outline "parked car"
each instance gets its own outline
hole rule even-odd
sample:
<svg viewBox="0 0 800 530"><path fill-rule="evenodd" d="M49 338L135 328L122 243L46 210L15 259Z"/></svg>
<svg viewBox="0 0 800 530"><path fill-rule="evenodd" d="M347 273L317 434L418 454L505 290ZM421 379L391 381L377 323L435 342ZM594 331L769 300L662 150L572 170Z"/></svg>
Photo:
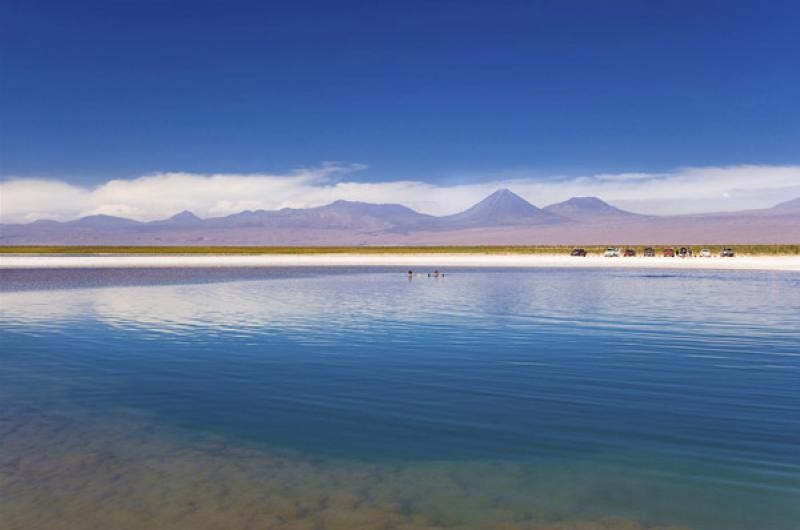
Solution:
<svg viewBox="0 0 800 530"><path fill-rule="evenodd" d="M727 248L722 248L720 255L722 257L734 257L735 255L733 248L729 248L725 247Z"/></svg>
<svg viewBox="0 0 800 530"><path fill-rule="evenodd" d="M666 257L675 257L675 250L672 248L665 248L663 251L663 256Z"/></svg>
<svg viewBox="0 0 800 530"><path fill-rule="evenodd" d="M587 254L586 250L582 248L576 248L571 252L571 256L578 256L585 257Z"/></svg>
<svg viewBox="0 0 800 530"><path fill-rule="evenodd" d="M604 253L604 257L620 257L620 252L619 248L611 247L609 247Z"/></svg>
<svg viewBox="0 0 800 530"><path fill-rule="evenodd" d="M655 251L652 247L648 247L644 249L643 255L646 257L654 257L655 255Z"/></svg>
<svg viewBox="0 0 800 530"><path fill-rule="evenodd" d="M679 257L683 258L692 256L691 255L691 251L689 248L685 247L681 247L678 252Z"/></svg>
<svg viewBox="0 0 800 530"><path fill-rule="evenodd" d="M636 253L634 249L631 249L629 248L625 250L623 256L626 257L635 257L636 255Z"/></svg>
<svg viewBox="0 0 800 530"><path fill-rule="evenodd" d="M712 255L710 249L705 248L701 250L699 254L700 257L711 257Z"/></svg>

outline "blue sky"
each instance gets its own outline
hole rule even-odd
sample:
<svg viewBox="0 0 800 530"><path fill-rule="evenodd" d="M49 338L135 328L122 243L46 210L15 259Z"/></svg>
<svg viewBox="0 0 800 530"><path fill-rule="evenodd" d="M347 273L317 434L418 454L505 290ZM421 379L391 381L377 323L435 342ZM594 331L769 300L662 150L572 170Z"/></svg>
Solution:
<svg viewBox="0 0 800 530"><path fill-rule="evenodd" d="M288 171L333 160L370 166L352 177L360 181L410 179L440 183L474 181L511 173L537 177L635 171L661 171L676 167L751 164L795 165L800 157L800 2L568 2L178 2L158 1L49 2L3 1L1 129L2 175L59 178L83 186L158 171L251 173Z"/></svg>
<svg viewBox="0 0 800 530"><path fill-rule="evenodd" d="M467 206L498 187L509 187L539 206L575 195L597 195L619 206L647 213L683 213L765 207L800 195L800 2L682 1L406 1L402 2L80 1L0 0L0 220L65 219L98 212L152 220L187 208L204 215L222 215L243 209L315 206L336 199L402 203L429 213L449 213Z"/></svg>

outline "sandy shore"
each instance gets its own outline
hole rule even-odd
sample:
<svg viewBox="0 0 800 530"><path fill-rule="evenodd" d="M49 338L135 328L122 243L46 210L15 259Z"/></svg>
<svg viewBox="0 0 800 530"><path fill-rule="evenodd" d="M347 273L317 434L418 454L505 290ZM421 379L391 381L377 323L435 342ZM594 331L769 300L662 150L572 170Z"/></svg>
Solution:
<svg viewBox="0 0 800 530"><path fill-rule="evenodd" d="M793 271L800 271L800 256L744 256L732 258L668 258L660 257L606 258L598 256L574 257L563 255L487 254L388 254L308 254L286 255L106 255L84 256L27 256L16 255L0 256L0 269L101 268L121 268L212 267L292 267L393 266L414 269L418 268L477 267L538 268L612 268L697 269Z"/></svg>

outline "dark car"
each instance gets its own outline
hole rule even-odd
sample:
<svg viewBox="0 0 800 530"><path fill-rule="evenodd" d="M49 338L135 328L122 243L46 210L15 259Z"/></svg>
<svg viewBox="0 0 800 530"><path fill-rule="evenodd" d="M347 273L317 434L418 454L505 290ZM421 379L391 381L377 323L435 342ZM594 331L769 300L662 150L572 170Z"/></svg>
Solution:
<svg viewBox="0 0 800 530"><path fill-rule="evenodd" d="M691 251L687 248L682 246L679 250L678 255L683 258L691 256Z"/></svg>
<svg viewBox="0 0 800 530"><path fill-rule="evenodd" d="M666 257L675 257L675 250L672 248L665 248L663 251L663 256Z"/></svg>
<svg viewBox="0 0 800 530"><path fill-rule="evenodd" d="M582 248L576 248L571 252L571 256L578 256L585 257L587 254L586 250Z"/></svg>
<svg viewBox="0 0 800 530"><path fill-rule="evenodd" d="M655 251L652 247L648 247L644 249L643 255L646 257L654 257L655 255Z"/></svg>
<svg viewBox="0 0 800 530"><path fill-rule="evenodd" d="M733 249L731 248L722 248L720 255L722 257L734 257L735 253Z"/></svg>
<svg viewBox="0 0 800 530"><path fill-rule="evenodd" d="M635 257L636 255L636 253L634 249L626 249L624 252L623 256L626 257Z"/></svg>

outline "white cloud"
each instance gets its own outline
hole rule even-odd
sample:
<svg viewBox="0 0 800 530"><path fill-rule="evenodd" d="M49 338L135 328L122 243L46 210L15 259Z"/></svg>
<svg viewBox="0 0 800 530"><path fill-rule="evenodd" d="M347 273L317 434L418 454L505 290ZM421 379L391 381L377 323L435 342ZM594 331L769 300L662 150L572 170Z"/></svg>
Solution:
<svg viewBox="0 0 800 530"><path fill-rule="evenodd" d="M0 222L26 222L43 218L66 220L94 214L116 215L141 220L162 219L183 210L190 210L202 217L222 216L244 210L318 206L342 199L379 203L401 203L425 213L446 214L463 210L498 188L509 188L540 207L576 196L597 196L620 207L643 213L661 214L706 212L768 207L778 202L800 196L800 166L769 166L749 165L722 167L683 168L661 173L626 173L540 179L519 177L462 185L440 185L405 180L371 183L346 180L349 174L366 166L356 164L324 163L321 167L298 170L284 175L262 174L224 174L158 173L131 179L114 179L92 188L77 186L61 181L19 177L12 177L0 183Z"/></svg>

